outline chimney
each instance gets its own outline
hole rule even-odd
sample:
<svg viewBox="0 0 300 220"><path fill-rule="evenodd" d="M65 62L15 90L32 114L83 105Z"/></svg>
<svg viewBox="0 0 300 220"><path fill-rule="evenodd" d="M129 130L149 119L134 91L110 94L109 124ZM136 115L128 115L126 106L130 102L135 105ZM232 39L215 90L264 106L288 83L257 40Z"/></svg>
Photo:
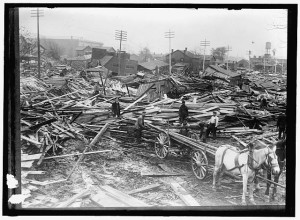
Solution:
<svg viewBox="0 0 300 220"><path fill-rule="evenodd" d="M186 54L187 48L185 48L184 53L185 54Z"/></svg>
<svg viewBox="0 0 300 220"><path fill-rule="evenodd" d="M171 53L175 52L174 51L174 50L173 48Z"/></svg>

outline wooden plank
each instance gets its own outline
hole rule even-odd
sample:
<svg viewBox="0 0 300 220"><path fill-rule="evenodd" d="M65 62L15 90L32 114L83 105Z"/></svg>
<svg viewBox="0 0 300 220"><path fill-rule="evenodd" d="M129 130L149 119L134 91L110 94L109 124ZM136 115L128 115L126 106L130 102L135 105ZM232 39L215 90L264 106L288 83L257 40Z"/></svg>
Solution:
<svg viewBox="0 0 300 220"><path fill-rule="evenodd" d="M248 146L247 145L247 144L235 136L233 134L232 137L236 140L244 147Z"/></svg>
<svg viewBox="0 0 300 220"><path fill-rule="evenodd" d="M183 174L179 173L170 173L164 172L166 173L149 172L142 170L141 172L141 176L148 176L155 177L170 176L184 176L187 174L181 173Z"/></svg>
<svg viewBox="0 0 300 220"><path fill-rule="evenodd" d="M184 203L188 206L200 206L200 204L189 194L188 193L184 188L180 186L181 185L175 182L171 182L170 185L176 194L177 195L179 196Z"/></svg>
<svg viewBox="0 0 300 220"><path fill-rule="evenodd" d="M21 157L21 161L27 161L36 160L40 159L40 158L42 154L42 153L38 154L34 154L32 155L22 154Z"/></svg>
<svg viewBox="0 0 300 220"><path fill-rule="evenodd" d="M75 195L66 201L62 203L55 207L59 208L63 207L67 207L78 199L82 198L83 197L87 196L91 194L90 189L87 189L85 190L80 193L76 195Z"/></svg>
<svg viewBox="0 0 300 220"><path fill-rule="evenodd" d="M45 157L44 160L49 159L53 159L72 156L79 155L81 155L81 153L73 153L75 154L71 154L61 155L49 157ZM110 152L113 150L100 150L102 151L87 152L86 151L85 155L92 154L101 153Z"/></svg>
<svg viewBox="0 0 300 220"><path fill-rule="evenodd" d="M87 149L92 147L98 142L105 132L109 126L111 124L107 123L106 123L96 136L94 138L88 146L86 146L86 147L80 156L76 163L73 167L70 173L67 178L67 180L69 179L76 168L77 166L83 158L84 157L87 150Z"/></svg>
<svg viewBox="0 0 300 220"><path fill-rule="evenodd" d="M131 207L148 207L149 205L139 200L124 193L111 187L107 185L103 186L100 186L100 188L105 190L108 194L114 198L119 199L117 200L121 201Z"/></svg>
<svg viewBox="0 0 300 220"><path fill-rule="evenodd" d="M127 110L133 106L147 96L145 93L144 95L129 105L123 110L123 112Z"/></svg>
<svg viewBox="0 0 300 220"><path fill-rule="evenodd" d="M21 168L28 168L32 167L32 165L34 161L33 160L31 161L21 162Z"/></svg>
<svg viewBox="0 0 300 220"><path fill-rule="evenodd" d="M104 192L102 191L98 191L98 193L94 195L91 196L90 199L91 200L97 204L102 207L127 207L129 206L117 200L112 197L111 197Z"/></svg>
<svg viewBox="0 0 300 220"><path fill-rule="evenodd" d="M129 195L133 194L147 191L153 189L157 188L161 185L159 184L152 184L150 185L136 189L133 190L126 193Z"/></svg>
<svg viewBox="0 0 300 220"><path fill-rule="evenodd" d="M48 99L38 103L32 105L32 106L36 106L44 103L47 102L57 99L59 99L59 98L67 96L78 92L80 91L78 90L75 91L61 96L58 96L48 100Z"/></svg>
<svg viewBox="0 0 300 220"><path fill-rule="evenodd" d="M37 145L41 145L42 143L39 142L31 139L25 136L21 135L21 139L25 140L33 144Z"/></svg>

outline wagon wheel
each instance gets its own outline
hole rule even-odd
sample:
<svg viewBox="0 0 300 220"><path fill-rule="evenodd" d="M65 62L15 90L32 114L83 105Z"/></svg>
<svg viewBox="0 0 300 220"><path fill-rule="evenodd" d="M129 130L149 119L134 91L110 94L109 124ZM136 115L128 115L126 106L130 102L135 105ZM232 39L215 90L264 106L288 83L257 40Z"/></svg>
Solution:
<svg viewBox="0 0 300 220"><path fill-rule="evenodd" d="M193 172L197 179L203 180L206 176L208 171L208 161L206 156L204 152L200 150L196 151L193 151L191 157L191 164Z"/></svg>
<svg viewBox="0 0 300 220"><path fill-rule="evenodd" d="M157 142L155 142L155 151L157 156L162 159L167 157L169 150L168 150L170 146L170 139L168 135L166 133L162 132L161 132L157 138Z"/></svg>

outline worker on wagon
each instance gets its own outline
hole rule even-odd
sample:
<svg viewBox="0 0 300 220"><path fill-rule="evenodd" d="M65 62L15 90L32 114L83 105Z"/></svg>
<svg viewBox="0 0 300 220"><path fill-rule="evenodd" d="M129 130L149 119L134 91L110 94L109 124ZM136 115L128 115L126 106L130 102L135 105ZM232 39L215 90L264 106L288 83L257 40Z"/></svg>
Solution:
<svg viewBox="0 0 300 220"><path fill-rule="evenodd" d="M182 135L187 136L188 138L189 134L189 128L186 120L184 120L181 128L179 133Z"/></svg>
<svg viewBox="0 0 300 220"><path fill-rule="evenodd" d="M186 105L185 106L185 102L186 101L182 100L182 104L179 109L179 121L181 125L184 121L185 120L187 120L188 114L188 109Z"/></svg>
<svg viewBox="0 0 300 220"><path fill-rule="evenodd" d="M214 110L213 115L209 121L208 127L206 131L206 137L208 137L211 131L213 134L213 139L216 139L216 132L218 125L219 119L217 115L217 112L215 111Z"/></svg>
<svg viewBox="0 0 300 220"><path fill-rule="evenodd" d="M286 126L286 118L285 114L280 114L277 120L277 126L276 124L279 134L278 132L278 137L279 141L281 138L281 134L283 139L285 138Z"/></svg>
<svg viewBox="0 0 300 220"><path fill-rule="evenodd" d="M114 117L120 117L120 106L118 96L112 104L112 112Z"/></svg>
<svg viewBox="0 0 300 220"><path fill-rule="evenodd" d="M146 113L147 112L143 111L141 116L139 116L135 124L135 129L136 139L136 143L140 143L142 135L142 130L144 130L146 128L144 122L144 120Z"/></svg>
<svg viewBox="0 0 300 220"><path fill-rule="evenodd" d="M200 134L199 136L201 140L202 137L202 140L205 144L206 142L206 136L207 124L204 122L200 122L199 124Z"/></svg>

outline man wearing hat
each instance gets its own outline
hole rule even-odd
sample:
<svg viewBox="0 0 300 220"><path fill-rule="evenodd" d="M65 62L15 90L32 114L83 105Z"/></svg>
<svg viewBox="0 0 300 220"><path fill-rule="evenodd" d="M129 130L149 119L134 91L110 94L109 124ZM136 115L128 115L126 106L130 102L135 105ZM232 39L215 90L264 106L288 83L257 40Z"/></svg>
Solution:
<svg viewBox="0 0 300 220"><path fill-rule="evenodd" d="M213 134L213 139L216 139L216 132L218 124L219 119L217 115L217 112L215 111L214 110L213 115L209 121L207 130L206 131L206 137L208 137L211 131Z"/></svg>
<svg viewBox="0 0 300 220"><path fill-rule="evenodd" d="M279 132L278 134L278 138L279 140L281 139L281 135L283 136L283 140L285 138L286 126L286 118L285 114L283 114L281 113L278 118L277 123L277 128Z"/></svg>
<svg viewBox="0 0 300 220"><path fill-rule="evenodd" d="M146 113L147 112L143 111L141 116L139 116L135 124L135 130L136 138L136 142L138 142L139 143L141 139L142 135L142 130L146 128L144 124L144 120Z"/></svg>
<svg viewBox="0 0 300 220"><path fill-rule="evenodd" d="M119 102L118 97L114 100L116 101L112 103L112 108L113 116L116 117L120 117L120 106Z"/></svg>
<svg viewBox="0 0 300 220"><path fill-rule="evenodd" d="M188 116L188 109L186 105L185 106L185 102L186 101L182 100L182 104L179 109L179 121L181 125L187 118Z"/></svg>

